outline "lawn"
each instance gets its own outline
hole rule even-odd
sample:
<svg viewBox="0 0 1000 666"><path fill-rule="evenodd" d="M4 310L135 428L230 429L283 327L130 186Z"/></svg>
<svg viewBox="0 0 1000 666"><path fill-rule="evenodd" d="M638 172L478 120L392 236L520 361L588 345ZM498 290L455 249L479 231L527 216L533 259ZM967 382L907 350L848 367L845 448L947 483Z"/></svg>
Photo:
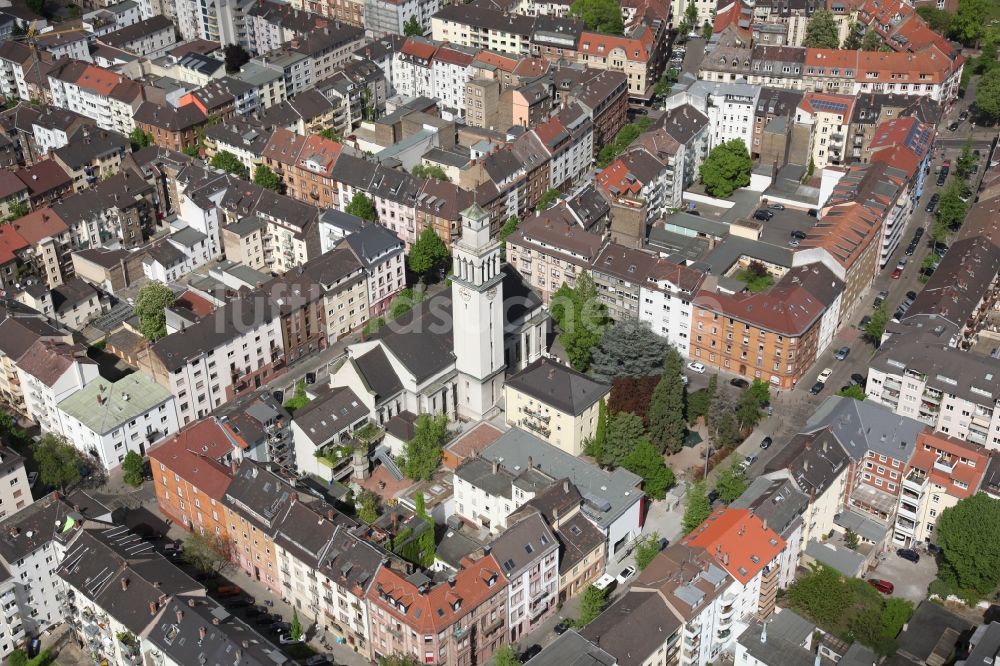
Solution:
<svg viewBox="0 0 1000 666"><path fill-rule="evenodd" d="M764 292L773 286L774 282L773 276L768 273L762 274L755 273L745 269L736 273L734 277L739 280L746 282L748 290L755 293Z"/></svg>

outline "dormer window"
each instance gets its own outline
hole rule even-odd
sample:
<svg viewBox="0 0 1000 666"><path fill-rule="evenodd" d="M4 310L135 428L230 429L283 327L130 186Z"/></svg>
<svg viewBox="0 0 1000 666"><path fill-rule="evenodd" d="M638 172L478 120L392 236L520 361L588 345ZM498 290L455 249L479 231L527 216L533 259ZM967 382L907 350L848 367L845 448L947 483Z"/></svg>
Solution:
<svg viewBox="0 0 1000 666"><path fill-rule="evenodd" d="M452 603L452 607L453 611L457 612L461 607L461 601L462 600L458 599Z"/></svg>

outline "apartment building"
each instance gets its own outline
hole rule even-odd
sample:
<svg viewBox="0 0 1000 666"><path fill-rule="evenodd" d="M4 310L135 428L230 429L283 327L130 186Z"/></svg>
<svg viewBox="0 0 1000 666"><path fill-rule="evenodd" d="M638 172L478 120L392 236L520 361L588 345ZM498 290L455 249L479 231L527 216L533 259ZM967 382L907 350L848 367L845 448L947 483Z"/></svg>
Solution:
<svg viewBox="0 0 1000 666"><path fill-rule="evenodd" d="M606 306L608 316L615 321L634 320L639 318L641 286L645 283L652 268L657 262L657 257L648 252L612 242L605 245L590 268L591 273L597 290L598 300Z"/></svg>
<svg viewBox="0 0 1000 666"><path fill-rule="evenodd" d="M227 515L223 502L233 471L231 467L238 458L239 446L234 444L222 426L213 419L203 419L182 429L171 437L151 448L148 453L158 507L167 517L188 530L211 535L229 535Z"/></svg>
<svg viewBox="0 0 1000 666"><path fill-rule="evenodd" d="M176 109L168 105L163 105L152 102L145 102L134 112L135 125L151 136L155 145L171 150L177 151L198 146L200 142L199 132L207 122L207 118L196 105L186 105Z"/></svg>
<svg viewBox="0 0 1000 666"><path fill-rule="evenodd" d="M283 128L277 128L263 151L264 164L281 176L287 188L288 196L324 208L334 207L336 200L335 184L332 178L332 171L340 154L342 145L318 135L305 136L293 133Z"/></svg>
<svg viewBox="0 0 1000 666"><path fill-rule="evenodd" d="M484 663L500 647L508 642L507 625L508 580L502 572L500 565L491 553L482 558L470 563L444 582L414 581L405 572L384 564L375 575L367 595L370 608L372 652L376 659L395 654L417 654L423 663Z"/></svg>
<svg viewBox="0 0 1000 666"><path fill-rule="evenodd" d="M508 378L504 386L506 422L529 430L552 445L574 456L581 455L585 442L594 436L597 423L598 404L610 394L611 387L548 358L541 358Z"/></svg>
<svg viewBox="0 0 1000 666"><path fill-rule="evenodd" d="M560 546L552 530L539 513L530 513L511 525L490 543L490 552L500 565L508 581L508 597L507 601L509 640L513 643L535 630L546 619L556 612L558 604L559 582L559 554Z"/></svg>
<svg viewBox="0 0 1000 666"><path fill-rule="evenodd" d="M24 74L31 68L34 61L30 47L25 44L11 40L5 40L0 49L0 91L6 99L19 99L25 101L30 100L30 94Z"/></svg>
<svg viewBox="0 0 1000 666"><path fill-rule="evenodd" d="M18 375L25 401L25 410L29 418L38 423L43 432L60 433L60 423L58 404L100 377L97 363L87 357L85 348L81 345L39 339L30 346L17 362Z"/></svg>
<svg viewBox="0 0 1000 666"><path fill-rule="evenodd" d="M639 303L638 320L649 324L652 331L664 338L673 346L684 353L690 346L691 325L693 312L693 301L707 276L703 273L682 265L660 260L652 264L647 274L647 279L639 285Z"/></svg>
<svg viewBox="0 0 1000 666"><path fill-rule="evenodd" d="M641 25L625 36L619 36L587 31L581 33L577 43L576 60L591 68L622 72L628 76L628 97L633 100L648 100L653 94L653 89L661 74L665 63L665 43L661 34L666 27L658 21L654 21L652 25Z"/></svg>
<svg viewBox="0 0 1000 666"><path fill-rule="evenodd" d="M101 36L98 41L109 46L141 56L156 58L164 55L176 42L174 23L166 17L161 15L156 15Z"/></svg>
<svg viewBox="0 0 1000 666"><path fill-rule="evenodd" d="M530 55L530 39L535 19L482 6L448 5L433 14L430 23L433 40L479 49L487 49L510 55Z"/></svg>
<svg viewBox="0 0 1000 666"><path fill-rule="evenodd" d="M838 327L844 284L822 264L812 264L790 270L768 291L732 294L702 289L694 299L689 357L712 367L735 373L749 380L760 379L779 389L792 389L829 343Z"/></svg>
<svg viewBox="0 0 1000 666"><path fill-rule="evenodd" d="M0 519L4 518L19 511L33 502L32 494L29 485L23 457L19 453L5 446L0 446ZM0 592L1 599L4 592Z"/></svg>
<svg viewBox="0 0 1000 666"><path fill-rule="evenodd" d="M872 92L895 93L913 96L927 96L934 101L948 105L956 99L964 61L961 55L947 54L936 44L916 52L850 51L807 48L803 80L805 90L852 95Z"/></svg>
<svg viewBox="0 0 1000 666"><path fill-rule="evenodd" d="M954 506L960 501L978 492L986 474L990 459L988 452L984 447L955 438L932 433L928 430L917 436L915 448L908 464L897 506L892 543L902 547L933 542L936 520L943 511Z"/></svg>
<svg viewBox="0 0 1000 666"><path fill-rule="evenodd" d="M583 230L566 206L559 204L523 220L516 231L506 239L506 259L540 295L544 303L549 304L553 295L563 283L573 287L579 274L590 269L605 243L601 235Z"/></svg>
<svg viewBox="0 0 1000 666"><path fill-rule="evenodd" d="M342 245L351 250L364 267L367 290L368 313L367 318L376 318L384 314L393 298L405 287L404 244L396 235L381 225L367 224L357 231L350 234L342 241ZM338 330L338 338L343 336Z"/></svg>
<svg viewBox="0 0 1000 666"><path fill-rule="evenodd" d="M343 22L358 27L364 27L364 2L360 0L297 0L291 3L294 8Z"/></svg>
<svg viewBox="0 0 1000 666"><path fill-rule="evenodd" d="M753 121L755 108L761 91L760 87L738 82L729 83L700 81L693 84L686 94L687 101L698 109L708 117L710 149L736 139L742 140L749 150L752 144Z"/></svg>
<svg viewBox="0 0 1000 666"><path fill-rule="evenodd" d="M848 129L853 113L854 96L846 94L823 94L806 91L795 113L795 123L810 126L811 144L810 158L817 169L821 169L831 165L840 165L846 161L846 150Z"/></svg>
<svg viewBox="0 0 1000 666"><path fill-rule="evenodd" d="M125 79L120 75L80 60L67 59L58 63L49 71L47 76L52 105L69 110L92 119L103 129L115 129L110 99L111 94Z"/></svg>
<svg viewBox="0 0 1000 666"><path fill-rule="evenodd" d="M17 363L36 341L41 340L71 344L72 340L70 333L42 315L15 301L8 301L3 304L0 326L0 396L6 407L20 417L28 417L23 386L18 376L18 367Z"/></svg>
<svg viewBox="0 0 1000 666"><path fill-rule="evenodd" d="M105 470L111 471L120 465L129 451L133 451L144 457L147 449L161 439L179 430L173 395L142 373L133 373L113 382L103 380L93 381L58 403L60 432L83 453L100 461Z"/></svg>
<svg viewBox="0 0 1000 666"><path fill-rule="evenodd" d="M411 18L415 18L422 27L425 34L431 26L431 19L441 10L443 3L439 0L365 0L363 14L365 33L377 39L382 39L405 34L404 26Z"/></svg>

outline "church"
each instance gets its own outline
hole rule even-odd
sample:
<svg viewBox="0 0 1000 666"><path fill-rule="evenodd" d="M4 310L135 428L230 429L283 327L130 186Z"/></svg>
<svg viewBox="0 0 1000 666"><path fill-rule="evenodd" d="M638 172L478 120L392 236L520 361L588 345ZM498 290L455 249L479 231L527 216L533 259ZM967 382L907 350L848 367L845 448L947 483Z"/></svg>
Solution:
<svg viewBox="0 0 1000 666"><path fill-rule="evenodd" d="M370 339L347 347L347 359L331 377L331 388L349 387L366 406L378 426L405 410L414 414L447 414L450 419L478 420L496 414L506 374L517 372L542 356L546 343L548 316L539 297L513 268L501 261L499 241L490 238L489 214L476 203L462 212L462 235L453 247L453 272L450 292L440 292L416 305L410 312L384 326Z"/></svg>

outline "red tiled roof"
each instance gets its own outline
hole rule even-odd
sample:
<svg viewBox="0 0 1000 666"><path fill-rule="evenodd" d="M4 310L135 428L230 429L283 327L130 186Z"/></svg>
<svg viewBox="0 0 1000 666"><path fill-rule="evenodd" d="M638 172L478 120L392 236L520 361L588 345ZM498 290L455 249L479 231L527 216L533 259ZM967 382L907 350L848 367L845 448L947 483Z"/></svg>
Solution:
<svg viewBox="0 0 1000 666"><path fill-rule="evenodd" d="M7 264L16 259L16 253L29 247L28 243L10 224L0 225L0 264Z"/></svg>
<svg viewBox="0 0 1000 666"><path fill-rule="evenodd" d="M626 59L630 61L647 62L651 56L653 45L653 34L649 27L645 26L636 32L637 37L627 37L591 32L582 32L579 38L578 47L579 52L598 57L608 57L614 49L620 48L624 51Z"/></svg>
<svg viewBox="0 0 1000 666"><path fill-rule="evenodd" d="M481 62L490 65L507 72L513 72L519 63L518 59L513 57L490 51L482 51L475 56L475 61Z"/></svg>
<svg viewBox="0 0 1000 666"><path fill-rule="evenodd" d="M466 67L473 63L474 56L468 53L451 48L446 44L440 47L433 55L433 60L451 64Z"/></svg>
<svg viewBox="0 0 1000 666"><path fill-rule="evenodd" d="M423 40L410 37L404 43L400 50L401 53L426 60L429 60L433 58L438 47Z"/></svg>
<svg viewBox="0 0 1000 666"><path fill-rule="evenodd" d="M446 582L439 583L421 594L417 586L407 580L403 573L384 566L380 569L368 591L368 599L374 604L382 608L392 617L421 634L435 633L452 625L492 596L502 592L507 580L493 556L488 555L456 573L454 585ZM403 605L404 610L400 610L399 604ZM493 578L493 585L488 583Z"/></svg>
<svg viewBox="0 0 1000 666"><path fill-rule="evenodd" d="M29 167L18 170L15 174L28 188L31 197L40 196L63 187L69 187L73 182L64 169L51 159L47 159L35 163Z"/></svg>
<svg viewBox="0 0 1000 666"><path fill-rule="evenodd" d="M634 178L630 181L628 178L630 171L621 157L619 157L597 174L597 183L603 190L608 191L613 187L617 192L615 196L620 196L627 193L638 194L642 190L644 183Z"/></svg>
<svg viewBox="0 0 1000 666"><path fill-rule="evenodd" d="M69 227L55 211L50 208L46 207L34 211L10 224L14 229L29 245L34 245L43 240L69 231Z"/></svg>
<svg viewBox="0 0 1000 666"><path fill-rule="evenodd" d="M12 172L8 170L2 170L0 173L0 200L6 199L20 192L28 189L24 182Z"/></svg>
<svg viewBox="0 0 1000 666"><path fill-rule="evenodd" d="M548 60L541 58L534 58L526 57L521 59L513 69L513 73L518 76L528 78L532 78L545 75L549 69L549 65Z"/></svg>
<svg viewBox="0 0 1000 666"><path fill-rule="evenodd" d="M747 509L722 508L715 511L683 541L686 545L703 549L728 573L745 585L784 550L785 542L778 534L764 525L763 521Z"/></svg>
<svg viewBox="0 0 1000 666"><path fill-rule="evenodd" d="M938 433L925 431L919 434L916 441L915 449L910 461L910 467L922 470L929 475L931 482L943 487L948 495L961 499L971 496L977 491L988 466L989 458L987 452L981 447L965 441ZM951 472L946 470L951 465ZM963 460L971 462L973 466Z"/></svg>
<svg viewBox="0 0 1000 666"><path fill-rule="evenodd" d="M215 306L205 298L189 290L187 290L178 297L175 301L175 305L181 306L191 310L197 317L203 317L208 315L215 311Z"/></svg>
<svg viewBox="0 0 1000 666"><path fill-rule="evenodd" d="M845 124L851 119L855 96L827 93L806 92L799 106L805 109L811 113L835 113L843 115Z"/></svg>
<svg viewBox="0 0 1000 666"><path fill-rule="evenodd" d="M213 499L221 501L229 485L231 477L230 467L221 462L232 454L233 446L222 429L213 419L205 419L188 426L169 439L149 450L148 454L151 460L161 463L169 470Z"/></svg>
<svg viewBox="0 0 1000 666"><path fill-rule="evenodd" d="M309 161L317 164L321 167L320 174L329 177L338 159L342 149L342 144L314 133L308 137L302 146L298 156L299 166L305 167L304 162Z"/></svg>
<svg viewBox="0 0 1000 666"><path fill-rule="evenodd" d="M81 73L74 83L78 86L93 91L102 96L108 96L112 91L123 79L120 75L105 69L92 65L87 65Z"/></svg>

